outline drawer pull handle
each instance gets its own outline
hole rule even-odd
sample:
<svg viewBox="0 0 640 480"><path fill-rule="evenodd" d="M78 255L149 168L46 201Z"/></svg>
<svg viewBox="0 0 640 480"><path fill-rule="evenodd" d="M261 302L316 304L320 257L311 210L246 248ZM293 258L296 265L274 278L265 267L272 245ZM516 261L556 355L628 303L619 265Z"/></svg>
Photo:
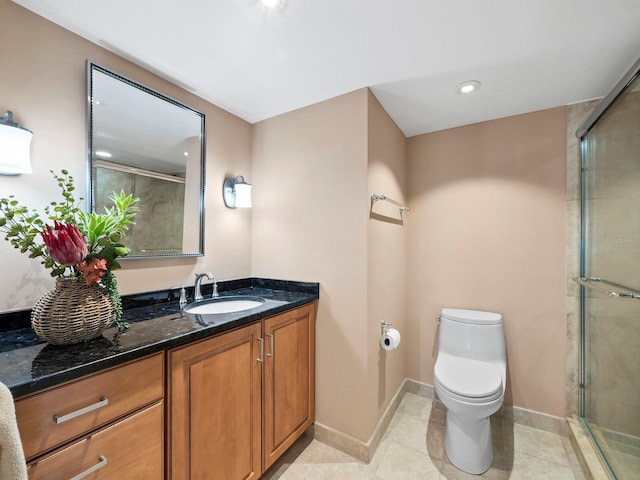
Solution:
<svg viewBox="0 0 640 480"><path fill-rule="evenodd" d="M60 416L56 415L53 416L54 421L56 424L60 424L84 414L105 406L108 405L108 398L102 397L99 402L80 409L65 415Z"/></svg>
<svg viewBox="0 0 640 480"><path fill-rule="evenodd" d="M255 359L259 362L264 362L264 339L259 337L257 339L259 343L260 349L260 354L259 358Z"/></svg>
<svg viewBox="0 0 640 480"><path fill-rule="evenodd" d="M268 358L269 357L273 357L274 349L274 335L272 334L267 334L267 338L268 336L270 339L270 352L266 354Z"/></svg>
<svg viewBox="0 0 640 480"><path fill-rule="evenodd" d="M69 480L80 480L84 478L92 473L105 466L106 466L107 462L107 458L101 455L99 458L99 462L93 466L73 477Z"/></svg>

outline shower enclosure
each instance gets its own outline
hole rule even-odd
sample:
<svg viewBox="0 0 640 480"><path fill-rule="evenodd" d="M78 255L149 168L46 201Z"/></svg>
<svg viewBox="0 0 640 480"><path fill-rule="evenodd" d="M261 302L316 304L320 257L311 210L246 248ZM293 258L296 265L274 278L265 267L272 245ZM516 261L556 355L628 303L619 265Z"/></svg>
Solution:
<svg viewBox="0 0 640 480"><path fill-rule="evenodd" d="M613 477L620 480L640 478L640 87L639 60L610 94L604 99L577 133L581 141L582 168L581 205L581 272L576 281L581 284L581 356L580 417Z"/></svg>

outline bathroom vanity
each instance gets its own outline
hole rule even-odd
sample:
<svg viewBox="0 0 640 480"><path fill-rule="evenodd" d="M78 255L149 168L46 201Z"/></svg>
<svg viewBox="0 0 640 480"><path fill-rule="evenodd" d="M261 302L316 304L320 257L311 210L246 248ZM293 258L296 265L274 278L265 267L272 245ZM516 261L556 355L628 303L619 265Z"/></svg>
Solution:
<svg viewBox="0 0 640 480"><path fill-rule="evenodd" d="M198 478L257 479L314 422L315 313L313 303L211 338L168 351L168 412L169 478L176 479Z"/></svg>
<svg viewBox="0 0 640 480"><path fill-rule="evenodd" d="M221 284L221 295L252 295L268 300L259 308L221 315L185 315L172 291L124 297L126 319L133 322L130 330L121 336L113 328L97 339L80 345L58 347L30 342L28 329L0 333L3 361L0 367L0 379L12 389L30 479L111 478L187 479L191 478L258 479L314 421L315 373L315 314L318 284L251 279Z"/></svg>
<svg viewBox="0 0 640 480"><path fill-rule="evenodd" d="M68 479L85 472L101 470L111 478L163 478L163 432L164 428L163 353L158 353L151 356L20 399L15 402L18 423L28 464L29 479L62 478Z"/></svg>

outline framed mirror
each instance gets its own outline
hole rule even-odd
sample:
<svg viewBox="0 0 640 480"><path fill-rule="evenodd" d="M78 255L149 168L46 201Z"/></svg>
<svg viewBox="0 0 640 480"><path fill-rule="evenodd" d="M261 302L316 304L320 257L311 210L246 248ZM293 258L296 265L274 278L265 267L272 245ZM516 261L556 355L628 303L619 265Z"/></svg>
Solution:
<svg viewBox="0 0 640 480"><path fill-rule="evenodd" d="M124 240L131 252L128 258L203 256L204 250L205 114L94 63L87 61L88 99L88 207L101 213L111 203L108 197L122 190L140 199L138 203L139 211Z"/></svg>

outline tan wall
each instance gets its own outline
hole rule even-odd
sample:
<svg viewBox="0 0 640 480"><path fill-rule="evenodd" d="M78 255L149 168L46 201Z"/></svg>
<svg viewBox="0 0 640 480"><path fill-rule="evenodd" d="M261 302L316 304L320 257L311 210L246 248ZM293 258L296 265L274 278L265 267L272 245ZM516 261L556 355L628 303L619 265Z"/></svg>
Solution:
<svg viewBox="0 0 640 480"><path fill-rule="evenodd" d="M317 421L365 442L405 376L405 347L386 353L379 348L380 320L392 321L405 335L406 297L405 227L398 223L398 208L381 203L370 211L370 193L384 193L400 201L404 200L406 154L406 138L368 90L360 90L256 124L253 139L253 172L255 197L253 223L253 275L319 281L321 285L317 333Z"/></svg>
<svg viewBox="0 0 640 480"><path fill-rule="evenodd" d="M367 295L368 301L367 329L368 333L369 363L368 371L369 379L367 383L369 408L368 425L370 432L406 376L405 370L406 356L410 354L404 339L397 350L387 352L379 347L379 341L381 333L380 322L384 320L392 323L406 340L411 334L407 327L406 309L406 227L397 207L386 202L377 202L371 209L369 216L367 261L368 267ZM368 97L368 177L369 193L383 194L399 202L405 202L406 192L406 138L370 91Z"/></svg>
<svg viewBox="0 0 640 480"><path fill-rule="evenodd" d="M412 332L408 376L431 384L434 359L435 317L444 306L496 311L503 315L508 356L508 382L505 403L564 417L565 409L565 270L565 206L566 108L557 108L409 138L409 201L414 209L409 218L409 327Z"/></svg>
<svg viewBox="0 0 640 480"><path fill-rule="evenodd" d="M122 293L132 293L192 283L195 271L210 270L219 278L243 277L250 273L251 212L225 209L221 197L221 186L225 175L247 174L250 170L250 146L251 126L246 122L28 11L8 0L0 0L0 30L5 41L0 54L2 73L0 77L0 111L12 110L17 121L34 132L31 151L34 174L15 177L0 176L0 196L15 194L21 202L39 210L51 201L60 199L59 190L49 171L65 168L74 176L80 197L86 194L86 127L85 123L86 81L85 60L90 59L206 113L207 137L206 256L198 258L123 261L124 268L117 275ZM36 299L53 286L53 282L37 260L30 260L3 240L0 244L0 255L4 262L0 274L0 312L31 307Z"/></svg>
<svg viewBox="0 0 640 480"><path fill-rule="evenodd" d="M0 196L13 193L30 206L40 208L59 195L48 170L66 168L76 177L79 192L85 192L85 59L90 59L203 111L207 116L207 180L206 257L127 261L118 276L123 294L192 283L194 271L211 270L219 279L252 275L321 282L318 317L317 370L317 421L365 441L403 376L432 383L435 316L444 305L494 310L504 314L509 359L508 403L556 415L564 415L565 315L565 108L559 108L405 139L366 88L251 126L244 121L5 0L0 0L0 29L13 47L1 50L0 111L13 110L18 121L35 132L32 149L33 175L0 178ZM3 267L0 276L0 311L27 308L52 285L47 272L3 241L0 245ZM240 173L254 186L254 212L225 209L220 194L223 177ZM402 225L370 217L370 193L383 193L412 206ZM378 346L381 319L392 321L404 334L400 350L382 354ZM395 208L380 204L374 212L394 216Z"/></svg>
<svg viewBox="0 0 640 480"><path fill-rule="evenodd" d="M367 314L367 235L368 209L366 140L367 130L367 91L363 89L255 124L253 139L253 158L254 200L252 269L254 275L320 282L321 290L317 321L317 421L363 440L368 438L366 398L368 373Z"/></svg>

